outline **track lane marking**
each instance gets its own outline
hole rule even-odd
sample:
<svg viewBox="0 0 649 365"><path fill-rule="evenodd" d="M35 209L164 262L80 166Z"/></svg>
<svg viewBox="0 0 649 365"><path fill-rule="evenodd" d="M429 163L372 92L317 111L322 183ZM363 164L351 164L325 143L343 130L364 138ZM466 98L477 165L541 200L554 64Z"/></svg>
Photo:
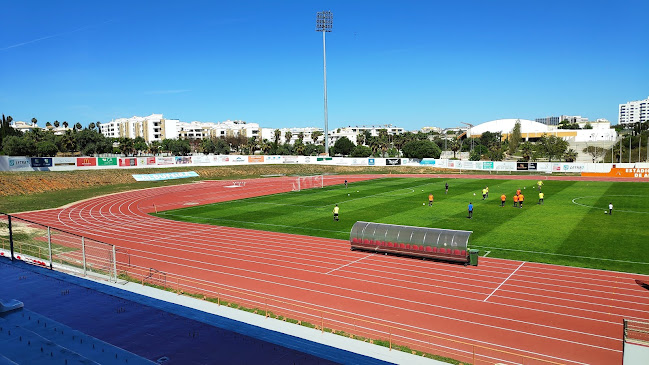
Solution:
<svg viewBox="0 0 649 365"><path fill-rule="evenodd" d="M341 269L352 264L360 261L368 257L372 256L372 254L368 254L368 255L363 257L359 259L342 266L339 267L329 271L330 272L324 273L327 275L333 272L334 271Z"/></svg>
<svg viewBox="0 0 649 365"><path fill-rule="evenodd" d="M522 262L517 269L512 272L495 290L482 302L486 302L501 286L515 273L523 266L525 262Z"/></svg>

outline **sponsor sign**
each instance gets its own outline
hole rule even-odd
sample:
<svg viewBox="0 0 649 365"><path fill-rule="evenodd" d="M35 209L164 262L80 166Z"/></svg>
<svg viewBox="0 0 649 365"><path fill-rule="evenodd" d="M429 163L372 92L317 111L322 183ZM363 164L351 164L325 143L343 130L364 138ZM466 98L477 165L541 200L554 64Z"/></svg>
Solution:
<svg viewBox="0 0 649 365"><path fill-rule="evenodd" d="M119 166L137 166L137 158L120 158L119 161Z"/></svg>
<svg viewBox="0 0 649 365"><path fill-rule="evenodd" d="M204 155L196 155L192 157L193 163L198 164L207 164L211 163L210 158L210 156Z"/></svg>
<svg viewBox="0 0 649 365"><path fill-rule="evenodd" d="M243 163L247 162L247 159L245 159L241 156L231 157L231 162L236 163Z"/></svg>
<svg viewBox="0 0 649 365"><path fill-rule="evenodd" d="M649 168L617 168L613 167L609 172L601 173L594 173L582 172L581 174L582 176L597 177L609 177L628 178L643 179L641 180L646 181L645 179L649 178Z"/></svg>
<svg viewBox="0 0 649 365"><path fill-rule="evenodd" d="M265 160L268 162L280 162L281 160L281 156L265 156Z"/></svg>
<svg viewBox="0 0 649 365"><path fill-rule="evenodd" d="M156 164L159 165L174 165L175 163L175 157L157 157L156 160Z"/></svg>
<svg viewBox="0 0 649 365"><path fill-rule="evenodd" d="M458 162L457 160L449 160L448 163L448 167L450 168L454 168L459 167Z"/></svg>
<svg viewBox="0 0 649 365"><path fill-rule="evenodd" d="M492 161L486 161L482 163L482 169L487 170L493 170L494 168L494 162Z"/></svg>
<svg viewBox="0 0 649 365"><path fill-rule="evenodd" d="M175 164L191 164L192 162L192 157L190 156L176 156L175 159Z"/></svg>
<svg viewBox="0 0 649 365"><path fill-rule="evenodd" d="M54 166L76 166L76 162L74 157L54 157L53 160Z"/></svg>
<svg viewBox="0 0 649 365"><path fill-rule="evenodd" d="M298 157L296 156L284 156L283 163L298 163Z"/></svg>
<svg viewBox="0 0 649 365"><path fill-rule="evenodd" d="M498 161L494 162L494 170L501 171L511 171L516 170L516 162L507 162Z"/></svg>
<svg viewBox="0 0 649 365"><path fill-rule="evenodd" d="M368 165L372 166L375 165L375 159L373 158L369 158L368 161Z"/></svg>
<svg viewBox="0 0 649 365"><path fill-rule="evenodd" d="M538 172L539 171L551 171L552 166L551 163L543 162L536 162Z"/></svg>
<svg viewBox="0 0 649 365"><path fill-rule="evenodd" d="M155 165L155 157L138 157L137 160L137 165L140 166L151 165Z"/></svg>
<svg viewBox="0 0 649 365"><path fill-rule="evenodd" d="M351 165L366 165L367 163L367 159L364 158L360 159L355 158L351 160Z"/></svg>
<svg viewBox="0 0 649 365"><path fill-rule="evenodd" d="M35 168L40 167L52 167L53 165L52 158L31 158L31 166Z"/></svg>
<svg viewBox="0 0 649 365"><path fill-rule="evenodd" d="M386 165L390 165L394 166L397 165L401 165L401 159L399 158L386 158Z"/></svg>
<svg viewBox="0 0 649 365"><path fill-rule="evenodd" d="M97 166L97 159L94 157L78 157L76 161L76 165L80 167L95 166Z"/></svg>
<svg viewBox="0 0 649 365"><path fill-rule="evenodd" d="M475 161L460 161L461 165L460 165L462 169L480 169L481 167L481 163L480 165L479 160L477 165L473 162Z"/></svg>
<svg viewBox="0 0 649 365"><path fill-rule="evenodd" d="M535 162L529 162L528 165L528 170L537 170L537 163Z"/></svg>
<svg viewBox="0 0 649 365"><path fill-rule="evenodd" d="M528 170L528 163L526 162L517 162L516 165L516 170L520 171L524 170Z"/></svg>
<svg viewBox="0 0 649 365"><path fill-rule="evenodd" d="M332 159L332 157L317 157L317 161L331 161Z"/></svg>
<svg viewBox="0 0 649 365"><path fill-rule="evenodd" d="M264 161L264 156L262 155L251 155L253 156L248 156L248 162L251 163L263 163Z"/></svg>
<svg viewBox="0 0 649 365"><path fill-rule="evenodd" d="M101 166L115 166L119 163L117 163L117 158L115 157L101 157L99 158L98 159L98 165Z"/></svg>
<svg viewBox="0 0 649 365"><path fill-rule="evenodd" d="M420 164L429 165L436 165L436 160L431 158L425 158L420 161Z"/></svg>
<svg viewBox="0 0 649 365"><path fill-rule="evenodd" d="M30 158L24 157L10 157L8 160L8 165L10 170L29 169L31 169L31 162Z"/></svg>
<svg viewBox="0 0 649 365"><path fill-rule="evenodd" d="M186 172L161 173L151 174L134 174L132 175L136 181L159 181L164 180L186 178L193 177L197 177L199 176L196 172L192 171Z"/></svg>

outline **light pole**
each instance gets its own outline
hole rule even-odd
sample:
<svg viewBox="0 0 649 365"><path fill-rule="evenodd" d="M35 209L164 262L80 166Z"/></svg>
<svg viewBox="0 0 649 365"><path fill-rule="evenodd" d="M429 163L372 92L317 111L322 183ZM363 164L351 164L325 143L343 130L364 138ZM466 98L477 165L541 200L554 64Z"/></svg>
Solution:
<svg viewBox="0 0 649 365"><path fill-rule="evenodd" d="M331 11L322 11L317 13L316 27L316 31L322 32L323 40L323 58L324 80L324 124L325 146L325 154L328 155L329 153L328 128L328 119L327 96L327 89L326 66L326 57L325 34L332 31L332 22L333 16Z"/></svg>
<svg viewBox="0 0 649 365"><path fill-rule="evenodd" d="M466 125L469 127L468 132L468 136L471 140L470 141L470 150L473 151L474 147L473 139L472 134L472 128L475 126L469 123L461 122L461 123Z"/></svg>

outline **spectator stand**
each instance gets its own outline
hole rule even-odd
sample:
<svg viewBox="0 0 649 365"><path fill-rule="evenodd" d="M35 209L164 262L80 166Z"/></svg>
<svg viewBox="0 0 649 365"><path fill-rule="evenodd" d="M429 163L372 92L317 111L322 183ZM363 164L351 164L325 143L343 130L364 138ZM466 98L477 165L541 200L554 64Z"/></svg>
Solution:
<svg viewBox="0 0 649 365"><path fill-rule="evenodd" d="M360 250L409 256L457 262L466 264L470 262L467 244L472 231L452 230L387 224L357 221L352 228L350 235L351 250Z"/></svg>

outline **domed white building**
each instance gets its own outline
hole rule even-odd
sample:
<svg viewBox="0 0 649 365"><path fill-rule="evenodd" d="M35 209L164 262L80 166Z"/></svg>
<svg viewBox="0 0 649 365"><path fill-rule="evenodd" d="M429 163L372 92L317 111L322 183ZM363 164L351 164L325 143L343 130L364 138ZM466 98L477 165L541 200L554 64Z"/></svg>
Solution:
<svg viewBox="0 0 649 365"><path fill-rule="evenodd" d="M610 122L592 122L590 126L594 129L581 129L577 130L559 129L555 126L550 126L530 120L522 119L501 119L483 123L469 128L466 134L466 138L479 138L484 132L501 133L503 140L507 139L512 132L516 123L520 121L521 127L521 135L523 140L535 140L539 138L544 134L553 135L569 141L578 142L615 141L617 136L615 130L610 128Z"/></svg>

